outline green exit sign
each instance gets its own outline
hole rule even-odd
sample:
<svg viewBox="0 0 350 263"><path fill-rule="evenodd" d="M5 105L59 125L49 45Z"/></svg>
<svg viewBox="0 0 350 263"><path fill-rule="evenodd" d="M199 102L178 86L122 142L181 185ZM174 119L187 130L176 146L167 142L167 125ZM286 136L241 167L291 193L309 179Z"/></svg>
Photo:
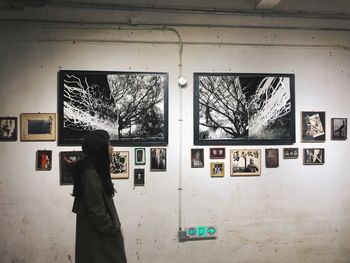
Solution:
<svg viewBox="0 0 350 263"><path fill-rule="evenodd" d="M217 230L215 226L192 226L194 227L190 227L186 228L186 237L190 239L199 239L212 238L216 238L217 234Z"/></svg>

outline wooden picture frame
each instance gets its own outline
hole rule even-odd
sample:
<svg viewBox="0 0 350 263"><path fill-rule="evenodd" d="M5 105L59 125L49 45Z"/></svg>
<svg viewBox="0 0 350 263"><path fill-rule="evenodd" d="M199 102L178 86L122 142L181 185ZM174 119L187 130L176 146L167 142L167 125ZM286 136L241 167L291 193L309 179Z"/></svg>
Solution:
<svg viewBox="0 0 350 263"><path fill-rule="evenodd" d="M216 147L214 148L210 148L209 151L210 155L210 159L225 159L225 157L226 149L223 147Z"/></svg>
<svg viewBox="0 0 350 263"><path fill-rule="evenodd" d="M112 155L112 159L110 165L111 178L114 179L128 179L129 177L129 152L127 151L113 151Z"/></svg>
<svg viewBox="0 0 350 263"><path fill-rule="evenodd" d="M167 149L165 148L151 148L150 151L150 171L157 172L164 172L166 171L167 163Z"/></svg>
<svg viewBox="0 0 350 263"><path fill-rule="evenodd" d="M306 165L323 165L325 162L325 149L323 148L304 148L303 151L303 164Z"/></svg>
<svg viewBox="0 0 350 263"><path fill-rule="evenodd" d="M265 164L266 168L277 168L279 165L279 149L265 149Z"/></svg>
<svg viewBox="0 0 350 263"><path fill-rule="evenodd" d="M18 118L16 117L0 117L0 141L17 141L18 135Z"/></svg>
<svg viewBox="0 0 350 263"><path fill-rule="evenodd" d="M195 149L191 149L191 168L203 168L204 166L204 149L202 148L193 148Z"/></svg>
<svg viewBox="0 0 350 263"><path fill-rule="evenodd" d="M324 142L326 137L326 124L325 119L326 121L325 112L323 111L303 111L301 112L302 130L302 142Z"/></svg>
<svg viewBox="0 0 350 263"><path fill-rule="evenodd" d="M146 152L145 148L135 148L134 153L135 165L145 165L146 163Z"/></svg>
<svg viewBox="0 0 350 263"><path fill-rule="evenodd" d="M231 149L230 152L230 175L233 176L260 176L261 174L261 150L259 149Z"/></svg>
<svg viewBox="0 0 350 263"><path fill-rule="evenodd" d="M299 156L299 148L295 148L297 147L293 148L283 148L283 158L286 159L297 159Z"/></svg>
<svg viewBox="0 0 350 263"><path fill-rule="evenodd" d="M225 173L225 166L224 162L211 162L210 165L210 176L213 177L224 177Z"/></svg>
<svg viewBox="0 0 350 263"><path fill-rule="evenodd" d="M52 167L52 151L50 150L38 150L36 153L36 171L50 171Z"/></svg>
<svg viewBox="0 0 350 263"><path fill-rule="evenodd" d="M21 119L21 141L56 141L56 113L22 113L20 117Z"/></svg>
<svg viewBox="0 0 350 263"><path fill-rule="evenodd" d="M331 118L331 139L334 140L347 140L347 118Z"/></svg>

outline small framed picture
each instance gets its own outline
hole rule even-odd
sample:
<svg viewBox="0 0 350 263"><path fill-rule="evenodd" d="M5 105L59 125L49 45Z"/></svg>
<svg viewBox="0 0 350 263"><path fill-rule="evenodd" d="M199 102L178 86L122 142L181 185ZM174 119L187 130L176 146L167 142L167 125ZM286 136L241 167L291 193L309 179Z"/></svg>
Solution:
<svg viewBox="0 0 350 263"><path fill-rule="evenodd" d="M267 168L277 168L279 165L279 150L277 149L265 149L265 164Z"/></svg>
<svg viewBox="0 0 350 263"><path fill-rule="evenodd" d="M210 176L213 177L224 177L225 171L224 166L224 162L211 162L210 165Z"/></svg>
<svg viewBox="0 0 350 263"><path fill-rule="evenodd" d="M0 117L0 141L17 141L17 117Z"/></svg>
<svg viewBox="0 0 350 263"><path fill-rule="evenodd" d="M202 148L197 148L195 149L191 149L191 168L203 168L204 166L204 149Z"/></svg>
<svg viewBox="0 0 350 263"><path fill-rule="evenodd" d="M56 113L22 113L21 116L21 141L56 141Z"/></svg>
<svg viewBox="0 0 350 263"><path fill-rule="evenodd" d="M302 111L302 142L324 142L326 134L325 133L325 112L308 111L304 111L303 113Z"/></svg>
<svg viewBox="0 0 350 263"><path fill-rule="evenodd" d="M135 148L135 165L145 165L146 163L146 153L145 148Z"/></svg>
<svg viewBox="0 0 350 263"><path fill-rule="evenodd" d="M225 148L221 147L222 148L210 148L210 159L225 159Z"/></svg>
<svg viewBox="0 0 350 263"><path fill-rule="evenodd" d="M151 148L151 152L150 156L151 160L151 165L150 170L153 171L158 171L163 172L161 171L166 171L166 148Z"/></svg>
<svg viewBox="0 0 350 263"><path fill-rule="evenodd" d="M261 173L261 150L259 149L240 149L236 150L232 149L230 152L230 175L233 176L259 176Z"/></svg>
<svg viewBox="0 0 350 263"><path fill-rule="evenodd" d="M63 151L65 152L60 152L59 157L60 155L60 185L71 185L75 182L73 180L75 172L74 165L79 161L86 157L86 155L81 151Z"/></svg>
<svg viewBox="0 0 350 263"><path fill-rule="evenodd" d="M286 159L297 159L299 155L299 149L297 148L283 148L283 158Z"/></svg>
<svg viewBox="0 0 350 263"><path fill-rule="evenodd" d="M50 150L38 150L36 154L36 170L39 171L50 171L52 167L52 151Z"/></svg>
<svg viewBox="0 0 350 263"><path fill-rule="evenodd" d="M304 148L303 164L306 165L321 165L325 163L325 149L323 148Z"/></svg>
<svg viewBox="0 0 350 263"><path fill-rule="evenodd" d="M110 165L111 178L114 179L128 179L129 177L129 152L127 151L113 151L112 158Z"/></svg>
<svg viewBox="0 0 350 263"><path fill-rule="evenodd" d="M346 140L347 138L347 118L332 118L331 121L331 139L334 140Z"/></svg>
<svg viewBox="0 0 350 263"><path fill-rule="evenodd" d="M134 169L134 186L144 186L145 182L145 169Z"/></svg>

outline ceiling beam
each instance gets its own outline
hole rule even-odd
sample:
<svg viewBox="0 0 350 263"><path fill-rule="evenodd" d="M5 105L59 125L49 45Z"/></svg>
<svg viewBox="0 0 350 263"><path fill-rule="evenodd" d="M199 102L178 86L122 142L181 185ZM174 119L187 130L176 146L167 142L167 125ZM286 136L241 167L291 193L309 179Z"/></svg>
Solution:
<svg viewBox="0 0 350 263"><path fill-rule="evenodd" d="M276 6L280 1L281 3L281 0L256 0L256 8L259 9L271 9Z"/></svg>

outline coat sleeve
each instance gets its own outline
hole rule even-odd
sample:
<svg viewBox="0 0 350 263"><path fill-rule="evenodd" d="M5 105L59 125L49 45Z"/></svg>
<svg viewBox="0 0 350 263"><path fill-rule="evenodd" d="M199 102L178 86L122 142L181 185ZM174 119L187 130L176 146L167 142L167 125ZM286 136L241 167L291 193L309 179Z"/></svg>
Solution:
<svg viewBox="0 0 350 263"><path fill-rule="evenodd" d="M89 221L93 226L102 236L107 237L115 236L119 232L119 227L116 225L111 216L108 212L103 198L103 191L101 182L97 172L93 170L90 170L85 173L84 177L83 188L83 196L85 209Z"/></svg>

